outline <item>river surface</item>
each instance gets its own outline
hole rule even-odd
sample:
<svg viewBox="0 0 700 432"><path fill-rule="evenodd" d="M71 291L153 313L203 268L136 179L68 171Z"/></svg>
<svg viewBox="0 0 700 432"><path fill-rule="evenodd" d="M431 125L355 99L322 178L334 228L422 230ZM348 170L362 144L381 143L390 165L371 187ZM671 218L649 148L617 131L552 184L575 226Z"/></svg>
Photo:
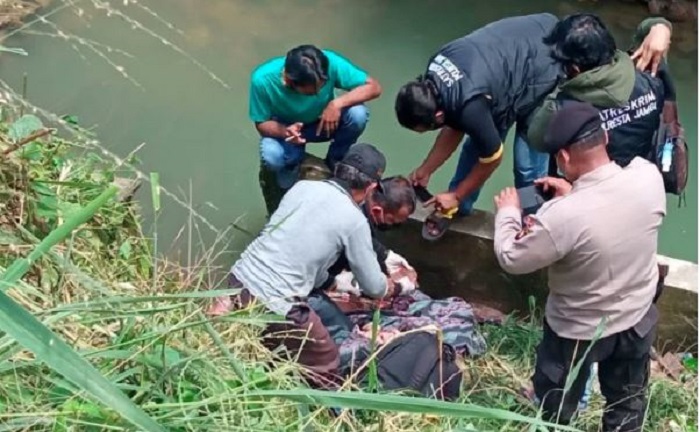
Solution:
<svg viewBox="0 0 700 432"><path fill-rule="evenodd" d="M112 1L110 6L137 21L130 22L116 13L96 9L92 0L54 1L60 8L47 17L48 23L38 22L4 40L2 44L26 49L29 56L1 55L0 77L20 92L24 72L28 75L27 97L32 103L56 113L77 115L81 125L93 129L107 148L123 157L145 142L137 154L142 172L159 172L162 186L187 200L191 186L193 207L220 229L234 222L254 233L264 224L264 204L258 185L258 136L247 116L249 73L256 65L299 44L308 43L339 51L378 79L383 86L384 96L370 104L371 120L362 139L380 146L388 156L388 174L407 173L422 161L434 136L415 134L400 127L393 116L393 100L400 85L422 72L430 55L442 44L505 16L548 11L562 16L580 9L599 12L614 31L620 46L626 47L636 24L645 16L644 8L613 2L493 0L480 2L457 0L383 1L295 0L164 0ZM678 89L680 110L691 150L691 170L686 207L677 208L677 197L668 195L668 212L660 238L660 253L697 262L697 48L694 30L678 25L670 58ZM173 241L187 221L189 212L166 196L158 221L159 250L175 254L185 249L185 240ZM505 161L483 190L477 207L491 210L493 193L512 183L511 152L507 150ZM450 180L456 156L433 177L430 189L437 193ZM250 240L250 235L236 233L226 258L231 260ZM147 218L146 227L151 226L150 195L147 184L140 193ZM202 227L203 243L210 244L214 236ZM325 154L325 143L309 148L315 154ZM45 33L69 35L80 39L53 38Z"/></svg>

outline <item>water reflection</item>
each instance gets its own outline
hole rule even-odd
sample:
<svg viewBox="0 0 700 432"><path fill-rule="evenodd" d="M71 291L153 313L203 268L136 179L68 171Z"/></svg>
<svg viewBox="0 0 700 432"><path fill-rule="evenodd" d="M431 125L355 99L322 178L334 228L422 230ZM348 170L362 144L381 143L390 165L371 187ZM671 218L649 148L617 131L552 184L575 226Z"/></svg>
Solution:
<svg viewBox="0 0 700 432"><path fill-rule="evenodd" d="M108 57L143 86L143 91L126 80L111 66L84 46L77 45L86 61L64 41L28 34L17 35L10 45L28 49L30 57L4 56L0 76L19 88L23 72L29 72L29 100L60 114L77 113L83 126L95 126L103 141L115 152L124 156L142 142L147 144L139 154L143 171L158 170L163 184L174 192L188 190L191 179L195 204L215 224L222 227L242 216L241 225L255 232L263 224L264 204L257 186L258 136L247 118L248 79L252 67L301 43L312 43L341 52L381 81L385 91L383 97L370 104L371 120L363 138L384 147L389 160L388 173L405 173L421 162L432 140L399 128L393 116L393 98L399 86L422 71L429 56L442 44L503 16L549 11L561 16L584 8L601 14L612 28L621 47L626 47L633 31L646 12L637 5L614 2L492 0L487 2L466 2L462 0L353 0L299 0L291 1L255 0L139 0L139 4L110 3L193 57L185 57L170 46L116 16L109 17L82 1L83 14L69 8L50 17L59 29L131 53L133 59L113 52ZM696 148L697 116L697 48L695 40L697 23L675 24L671 66L679 86L681 113L692 148ZM669 214L662 233L661 253L697 260L697 185L696 162L693 158L687 208L678 210L670 196ZM174 238L187 217L179 206L166 202L159 224L160 238ZM484 189L477 207L491 208L491 196L513 179L508 169L503 167ZM432 189L438 189L449 180L454 160L433 177ZM224 87L193 61L201 62L230 88ZM243 234L232 244L239 251L250 239ZM55 32L51 27L39 25L32 29ZM325 153L325 145L309 149L317 153ZM148 193L142 195L148 209ZM163 22L172 23L182 34ZM211 201L219 210L206 206Z"/></svg>

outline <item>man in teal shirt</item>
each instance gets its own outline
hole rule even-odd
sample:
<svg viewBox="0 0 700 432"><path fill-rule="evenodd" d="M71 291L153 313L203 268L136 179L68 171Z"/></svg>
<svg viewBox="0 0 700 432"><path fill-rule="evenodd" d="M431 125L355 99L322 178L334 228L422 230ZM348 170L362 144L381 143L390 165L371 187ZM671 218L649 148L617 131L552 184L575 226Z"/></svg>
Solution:
<svg viewBox="0 0 700 432"><path fill-rule="evenodd" d="M263 164L262 170L273 174L282 193L289 189L297 179L299 166L304 158L306 143L331 141L326 158L326 163L331 170L337 161L341 160L363 132L368 118L368 111L364 103L377 97L382 93L379 83L362 70L343 57L329 50L321 50L312 45L303 45L290 50L285 57L274 58L257 67L252 73L249 104L249 115L261 136L260 151ZM268 212L272 214L281 196L273 198L265 196ZM342 95L336 96L335 89L346 90Z"/></svg>

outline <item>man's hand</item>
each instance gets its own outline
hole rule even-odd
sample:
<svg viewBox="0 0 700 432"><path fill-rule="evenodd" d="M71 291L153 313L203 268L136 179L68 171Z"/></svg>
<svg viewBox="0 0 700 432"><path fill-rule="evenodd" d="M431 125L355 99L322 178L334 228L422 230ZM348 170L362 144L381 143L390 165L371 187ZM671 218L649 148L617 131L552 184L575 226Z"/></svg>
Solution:
<svg viewBox="0 0 700 432"><path fill-rule="evenodd" d="M652 27L639 48L633 54L631 58L636 62L636 66L639 70L644 71L650 70L652 75L655 77L660 64L670 47L671 41L671 31L665 24L657 24Z"/></svg>
<svg viewBox="0 0 700 432"><path fill-rule="evenodd" d="M417 286L417 273L413 267L408 263L406 259L392 251L389 251L385 261L389 275L392 280L397 286L398 294L402 295L415 290Z"/></svg>
<svg viewBox="0 0 700 432"><path fill-rule="evenodd" d="M351 294L358 297L362 294L358 284L354 277L353 273L349 271L343 271L339 274L335 276L335 289L339 292L343 292Z"/></svg>
<svg viewBox="0 0 700 432"><path fill-rule="evenodd" d="M445 192L438 194L424 204L425 208L431 205L435 205L436 210L443 212L443 213L458 207L459 205L459 200L457 196L454 192Z"/></svg>
<svg viewBox="0 0 700 432"><path fill-rule="evenodd" d="M387 276L386 279L387 286L386 293L383 298L390 298L396 295L397 293L397 285L391 278Z"/></svg>
<svg viewBox="0 0 700 432"><path fill-rule="evenodd" d="M301 130L304 123L298 122L288 126L285 128L286 134L285 141L294 144L298 145L302 145L306 143L306 141L301 135Z"/></svg>
<svg viewBox="0 0 700 432"><path fill-rule="evenodd" d="M335 100L331 100L326 107L322 113L320 119L316 133L320 137L322 132L326 134L329 138L337 128L338 126L341 115L341 110Z"/></svg>
<svg viewBox="0 0 700 432"><path fill-rule="evenodd" d="M409 179L413 185L419 185L425 187L427 187L431 176L430 172L421 166L419 167L409 174Z"/></svg>
<svg viewBox="0 0 700 432"><path fill-rule="evenodd" d="M554 197L559 197L569 194L573 186L567 181L560 178L546 177L541 179L535 180L535 184L542 187L542 188L545 193L552 192Z"/></svg>
<svg viewBox="0 0 700 432"><path fill-rule="evenodd" d="M512 187L509 187L502 190L499 194L494 197L494 201L495 205L497 211L507 207L514 207L521 210L521 206L519 198L516 189Z"/></svg>

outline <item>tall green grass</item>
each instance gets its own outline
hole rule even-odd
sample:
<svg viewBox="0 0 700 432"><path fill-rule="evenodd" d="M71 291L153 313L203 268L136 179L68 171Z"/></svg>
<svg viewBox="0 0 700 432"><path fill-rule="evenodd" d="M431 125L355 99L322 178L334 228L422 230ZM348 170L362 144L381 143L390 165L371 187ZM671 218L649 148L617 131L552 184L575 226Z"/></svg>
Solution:
<svg viewBox="0 0 700 432"><path fill-rule="evenodd" d="M165 430L129 399L84 358L76 352L58 336L22 307L0 290L0 329L34 354L37 359L45 363L72 383L78 388L106 405L143 430L156 432ZM92 217L100 207L115 196L117 188L113 185L75 215L49 234L26 258L19 258L0 276L0 285L4 290L18 282L27 272L31 265L58 243L69 237L75 229Z"/></svg>

